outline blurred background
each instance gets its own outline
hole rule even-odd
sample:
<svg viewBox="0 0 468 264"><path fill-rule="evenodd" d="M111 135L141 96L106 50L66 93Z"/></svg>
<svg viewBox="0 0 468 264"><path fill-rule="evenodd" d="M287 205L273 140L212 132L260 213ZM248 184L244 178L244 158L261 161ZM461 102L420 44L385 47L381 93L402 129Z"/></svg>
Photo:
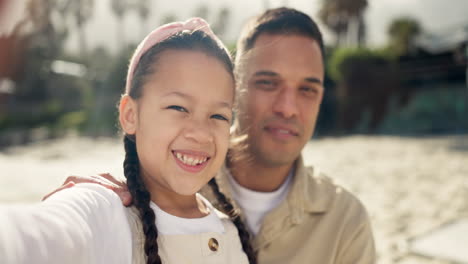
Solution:
<svg viewBox="0 0 468 264"><path fill-rule="evenodd" d="M442 226L468 217L468 1L464 0L259 0L255 1L199 0L172 1L152 0L0 0L0 203L34 202L61 184L67 175L76 174L85 175L108 171L120 177L123 152L118 136L116 104L124 88L128 61L135 46L148 32L162 24L195 16L204 17L232 51L244 21L268 8L283 6L296 8L312 16L324 32L326 48L326 92L317 127L316 138L309 143L304 152L306 163L317 165L359 197L369 210L375 230L380 263L468 263L468 260L418 255L412 248L412 241Z"/></svg>

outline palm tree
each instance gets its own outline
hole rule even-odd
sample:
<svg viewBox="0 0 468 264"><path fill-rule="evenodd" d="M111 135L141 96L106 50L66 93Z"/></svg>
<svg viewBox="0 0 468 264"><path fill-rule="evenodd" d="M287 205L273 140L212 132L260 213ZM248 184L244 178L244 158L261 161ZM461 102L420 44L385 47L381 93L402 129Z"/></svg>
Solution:
<svg viewBox="0 0 468 264"><path fill-rule="evenodd" d="M226 7L222 7L218 14L218 16L216 22L212 25L213 30L218 36L223 37L227 28L228 23L231 14L229 9Z"/></svg>
<svg viewBox="0 0 468 264"><path fill-rule="evenodd" d="M92 15L94 4L94 0L70 0L70 12L72 13L78 30L79 38L80 56L86 61L88 54L88 49L86 37L84 29L84 26L89 20Z"/></svg>
<svg viewBox="0 0 468 264"><path fill-rule="evenodd" d="M151 8L150 1L146 0L138 0L136 4L137 11L141 21L141 35L144 36L145 36L147 32L146 31L147 23L149 16L151 12Z"/></svg>
<svg viewBox="0 0 468 264"><path fill-rule="evenodd" d="M111 0L111 6L112 10L118 21L117 43L123 43L124 46L125 44L125 32L123 28L123 20L124 16L129 4L127 0Z"/></svg>
<svg viewBox="0 0 468 264"><path fill-rule="evenodd" d="M172 13L168 13L170 14L165 14L161 20L161 23L164 24L170 23L178 20L176 15Z"/></svg>
<svg viewBox="0 0 468 264"><path fill-rule="evenodd" d="M393 51L398 55L402 55L410 53L412 43L417 35L422 31L421 27L418 21L412 18L408 17L401 17L394 20L390 25L388 29L388 33L390 38L390 46Z"/></svg>
<svg viewBox="0 0 468 264"><path fill-rule="evenodd" d="M209 12L209 8L208 6L204 4L200 4L195 10L194 12L194 16L196 17L200 17L204 19L208 20Z"/></svg>
<svg viewBox="0 0 468 264"><path fill-rule="evenodd" d="M322 0L323 4L321 10L319 11L319 15L324 24L336 35L336 46L345 45L349 46L352 45L362 45L365 41L365 33L364 12L368 5L368 0Z"/></svg>

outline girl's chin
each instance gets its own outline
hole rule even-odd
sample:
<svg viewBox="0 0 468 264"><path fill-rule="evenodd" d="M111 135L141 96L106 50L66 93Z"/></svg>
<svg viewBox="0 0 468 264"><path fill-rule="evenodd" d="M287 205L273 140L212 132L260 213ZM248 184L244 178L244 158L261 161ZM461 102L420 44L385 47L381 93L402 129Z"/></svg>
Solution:
<svg viewBox="0 0 468 264"><path fill-rule="evenodd" d="M179 195L184 196L192 196L199 192L202 188L207 182L203 184L198 184L191 186L184 186L180 184L177 184L172 190Z"/></svg>

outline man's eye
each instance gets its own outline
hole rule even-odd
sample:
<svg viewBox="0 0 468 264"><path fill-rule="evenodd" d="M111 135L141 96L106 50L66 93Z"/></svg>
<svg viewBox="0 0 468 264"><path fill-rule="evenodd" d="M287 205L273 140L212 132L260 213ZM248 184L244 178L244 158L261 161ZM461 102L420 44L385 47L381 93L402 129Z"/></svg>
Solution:
<svg viewBox="0 0 468 264"><path fill-rule="evenodd" d="M276 82L272 80L268 80L260 79L262 80L257 80L254 82L256 87L260 88L261 89L269 90L274 88L276 86Z"/></svg>
<svg viewBox="0 0 468 264"><path fill-rule="evenodd" d="M301 91L308 92L316 92L316 90L310 87L304 86L300 88Z"/></svg>
<svg viewBox="0 0 468 264"><path fill-rule="evenodd" d="M316 88L305 86L301 87L300 86L300 91L308 95L313 95L318 93L318 90Z"/></svg>
<svg viewBox="0 0 468 264"><path fill-rule="evenodd" d="M257 84L262 84L269 85L273 84L273 81L267 80L258 80L254 82Z"/></svg>
<svg viewBox="0 0 468 264"><path fill-rule="evenodd" d="M171 105L167 107L167 109L171 109L182 112L188 112L187 109L181 106L175 105Z"/></svg>
<svg viewBox="0 0 468 264"><path fill-rule="evenodd" d="M214 114L216 115L212 115L211 118L217 119L219 120L228 121L229 123L229 119L228 118L224 116L219 114Z"/></svg>

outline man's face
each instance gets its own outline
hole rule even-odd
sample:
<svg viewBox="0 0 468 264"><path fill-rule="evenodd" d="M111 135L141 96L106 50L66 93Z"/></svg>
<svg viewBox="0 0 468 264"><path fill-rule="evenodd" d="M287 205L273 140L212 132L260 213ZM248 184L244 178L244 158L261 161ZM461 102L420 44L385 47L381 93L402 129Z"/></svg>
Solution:
<svg viewBox="0 0 468 264"><path fill-rule="evenodd" d="M244 59L241 75L241 88L239 110L239 130L248 135L247 141L249 154L253 157L256 162L261 162L263 165L273 167L291 164L299 155L301 151L313 133L324 91L323 84L324 73L321 50L317 42L311 38L298 35L270 34L263 34L259 36L249 54Z"/></svg>

